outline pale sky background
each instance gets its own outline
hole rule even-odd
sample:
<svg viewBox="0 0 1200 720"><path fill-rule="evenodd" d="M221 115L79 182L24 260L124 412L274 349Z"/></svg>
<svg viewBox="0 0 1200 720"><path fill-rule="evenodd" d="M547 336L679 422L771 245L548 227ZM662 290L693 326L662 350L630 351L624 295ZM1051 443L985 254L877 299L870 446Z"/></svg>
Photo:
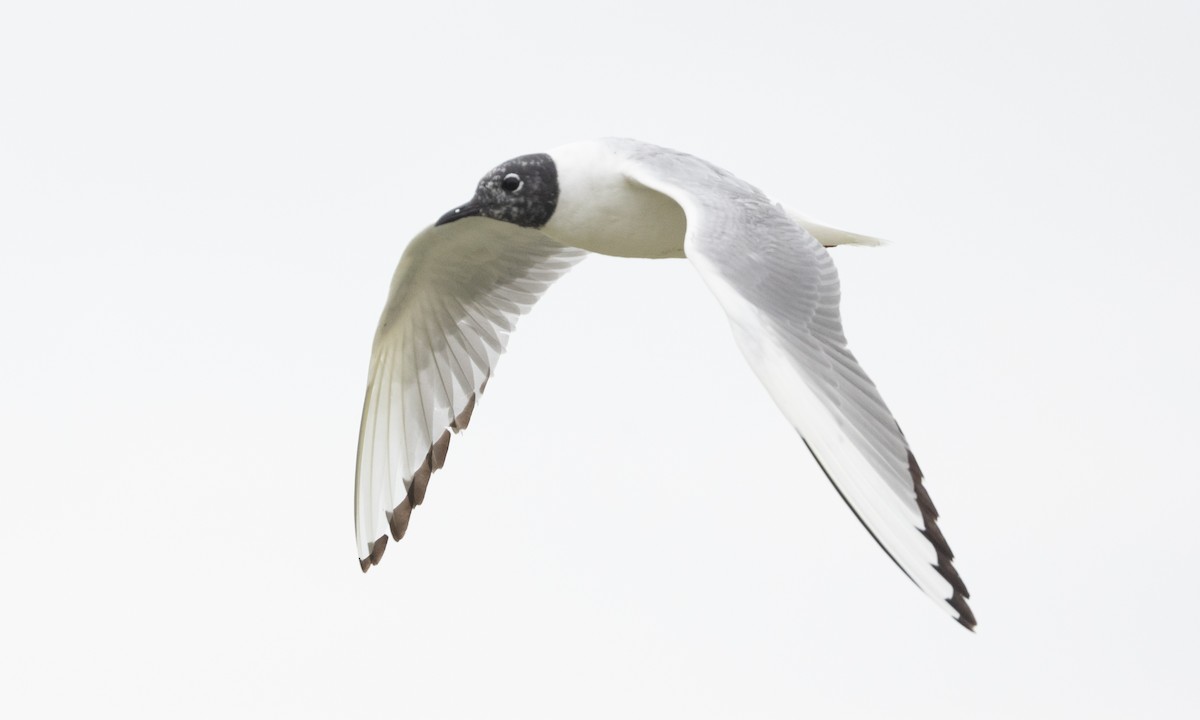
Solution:
<svg viewBox="0 0 1200 720"><path fill-rule="evenodd" d="M5 3L0 16L0 714L5 717L716 718L1186 717L1199 706L1199 375L1200 7L1196 2L876 3L509 2ZM356 439L372 334L401 248L418 230L470 196L479 176L505 158L603 135L630 136L690 152L722 165L812 219L892 240L887 248L838 248L848 338L912 441L981 624L973 636L947 617L894 567L842 503L735 349L722 311L687 262L590 259L559 283L517 330L468 432L458 437L403 541L365 578L357 564L351 508Z"/></svg>

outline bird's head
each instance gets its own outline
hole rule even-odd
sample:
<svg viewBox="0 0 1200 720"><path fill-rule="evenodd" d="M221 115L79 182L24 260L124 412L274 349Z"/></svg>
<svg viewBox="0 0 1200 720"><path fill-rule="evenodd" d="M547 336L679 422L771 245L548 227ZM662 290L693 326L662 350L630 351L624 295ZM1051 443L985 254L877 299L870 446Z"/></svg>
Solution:
<svg viewBox="0 0 1200 720"><path fill-rule="evenodd" d="M505 162L490 171L481 179L471 200L443 215L435 224L442 225L468 217L485 217L529 228L541 228L549 221L557 205L559 194L558 175L554 161L549 154L533 154L520 156Z"/></svg>

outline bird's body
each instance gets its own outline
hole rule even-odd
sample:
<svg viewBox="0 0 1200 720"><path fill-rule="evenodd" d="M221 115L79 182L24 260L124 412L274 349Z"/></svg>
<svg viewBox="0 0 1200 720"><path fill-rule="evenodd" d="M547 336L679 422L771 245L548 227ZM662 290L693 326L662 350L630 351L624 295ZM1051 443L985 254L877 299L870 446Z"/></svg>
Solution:
<svg viewBox="0 0 1200 720"><path fill-rule="evenodd" d="M401 259L375 341L360 439L356 500L359 554L364 571L380 560L389 535L398 540L405 533L412 508L421 502L430 476L444 461L452 432L464 428L518 317L529 309L550 284L589 252L625 257L690 259L728 314L735 338L745 357L848 505L880 545L912 580L968 629L976 623L915 459L883 400L846 346L838 309L840 291L836 270L823 245L878 243L873 239L811 223L771 202L763 193L724 170L692 156L632 140L606 139L566 145L547 154L520 156L497 167L482 179L471 201L451 211L412 241Z"/></svg>

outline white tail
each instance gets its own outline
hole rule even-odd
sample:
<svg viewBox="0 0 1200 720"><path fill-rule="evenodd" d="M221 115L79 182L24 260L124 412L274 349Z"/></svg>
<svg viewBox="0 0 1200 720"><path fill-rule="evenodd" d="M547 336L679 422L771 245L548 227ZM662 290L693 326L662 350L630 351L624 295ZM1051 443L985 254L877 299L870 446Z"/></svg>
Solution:
<svg viewBox="0 0 1200 720"><path fill-rule="evenodd" d="M807 231L826 248L841 245L879 246L887 243L882 239L849 232L816 223L791 211L787 211L788 216Z"/></svg>

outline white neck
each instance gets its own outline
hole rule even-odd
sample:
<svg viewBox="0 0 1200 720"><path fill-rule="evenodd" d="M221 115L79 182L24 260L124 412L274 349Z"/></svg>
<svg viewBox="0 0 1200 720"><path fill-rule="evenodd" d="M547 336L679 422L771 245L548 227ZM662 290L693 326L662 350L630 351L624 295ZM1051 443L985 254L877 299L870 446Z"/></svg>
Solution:
<svg viewBox="0 0 1200 720"><path fill-rule="evenodd" d="M557 242L594 252L622 257L653 258L682 257L686 219L678 204L666 196L630 180L623 168L623 159L601 140L569 144L549 151L556 165L560 192L555 212L542 231Z"/></svg>

